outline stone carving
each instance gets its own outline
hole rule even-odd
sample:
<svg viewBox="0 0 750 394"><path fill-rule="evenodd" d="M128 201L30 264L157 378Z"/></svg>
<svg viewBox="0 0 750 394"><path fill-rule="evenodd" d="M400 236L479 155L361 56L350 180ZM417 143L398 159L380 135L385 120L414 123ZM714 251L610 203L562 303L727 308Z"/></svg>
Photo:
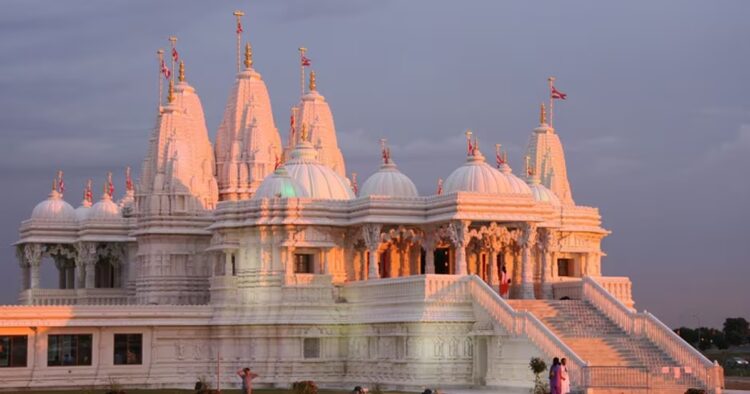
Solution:
<svg viewBox="0 0 750 394"><path fill-rule="evenodd" d="M37 266L41 263L41 259L43 252L43 248L41 244L25 244L23 249L23 253L24 261L29 265L33 266Z"/></svg>
<svg viewBox="0 0 750 394"><path fill-rule="evenodd" d="M377 224L366 224L361 227L361 234L363 239L366 246L369 250L377 250L381 242L381 225Z"/></svg>

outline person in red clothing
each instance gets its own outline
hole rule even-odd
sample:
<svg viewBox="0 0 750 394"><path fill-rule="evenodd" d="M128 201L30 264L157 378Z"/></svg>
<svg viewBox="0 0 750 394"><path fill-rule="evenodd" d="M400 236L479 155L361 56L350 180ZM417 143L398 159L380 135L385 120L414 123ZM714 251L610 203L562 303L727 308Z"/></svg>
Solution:
<svg viewBox="0 0 750 394"><path fill-rule="evenodd" d="M253 373L250 369L246 367L237 371L237 375L242 379L242 392L245 394L252 394L252 380L258 376L257 374Z"/></svg>
<svg viewBox="0 0 750 394"><path fill-rule="evenodd" d="M508 299L509 291L511 280L510 276L507 272L505 265L503 265L501 269L500 284L500 294L503 298Z"/></svg>

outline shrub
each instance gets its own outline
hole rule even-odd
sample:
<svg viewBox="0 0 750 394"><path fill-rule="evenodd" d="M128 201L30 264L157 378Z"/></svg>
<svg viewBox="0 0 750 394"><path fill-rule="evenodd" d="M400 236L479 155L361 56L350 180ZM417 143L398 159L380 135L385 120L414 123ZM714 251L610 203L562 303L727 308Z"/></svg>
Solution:
<svg viewBox="0 0 750 394"><path fill-rule="evenodd" d="M307 380L309 381L300 381L292 383L292 390L294 394L317 394L318 388L314 381Z"/></svg>
<svg viewBox="0 0 750 394"><path fill-rule="evenodd" d="M532 390L532 394L543 394L547 393L549 388L547 383L542 379L541 374L547 370L547 366L545 362L541 358L535 357L529 361L529 367L535 375L534 382L534 386Z"/></svg>

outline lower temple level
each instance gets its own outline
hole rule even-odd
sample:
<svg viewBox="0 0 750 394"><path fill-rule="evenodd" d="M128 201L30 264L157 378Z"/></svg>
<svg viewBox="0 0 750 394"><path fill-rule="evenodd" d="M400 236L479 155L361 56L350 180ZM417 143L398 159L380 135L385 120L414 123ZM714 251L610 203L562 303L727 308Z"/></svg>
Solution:
<svg viewBox="0 0 750 394"><path fill-rule="evenodd" d="M119 306L9 306L0 308L0 387L6 389L108 386L112 382L139 388L191 388L198 378L226 388L239 385L235 370L248 366L258 373L257 386L287 387L296 380L314 380L322 387L343 388L378 384L390 388L419 391L424 387L475 389L529 389L534 381L528 366L531 357L567 357L573 388L595 392L657 389L667 392L683 392L690 387L701 387L717 393L723 384L723 372L686 344L650 314L633 312L590 276L566 288L564 301L528 300L507 302L476 276L424 275L349 283L329 290L329 302L285 302L275 305L210 306L123 305ZM282 293L301 290L283 286Z"/></svg>

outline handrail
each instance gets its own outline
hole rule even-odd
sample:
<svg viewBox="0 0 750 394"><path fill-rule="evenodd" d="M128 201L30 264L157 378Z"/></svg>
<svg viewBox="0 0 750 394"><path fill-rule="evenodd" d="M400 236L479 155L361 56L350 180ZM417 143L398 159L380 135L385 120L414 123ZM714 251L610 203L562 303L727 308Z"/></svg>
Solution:
<svg viewBox="0 0 750 394"><path fill-rule="evenodd" d="M686 342L653 315L647 312L638 313L626 307L620 300L615 297L593 278L587 276L583 278L582 298L590 303L630 335L640 335L645 337L679 363L692 369L694 374L704 383L710 391L721 387L723 379L723 373L720 366L714 364L698 351Z"/></svg>
<svg viewBox="0 0 750 394"><path fill-rule="evenodd" d="M521 312L515 310L501 297L476 275L470 275L467 279L472 300L479 304L494 319L513 335L518 336L523 335L536 345L547 358L565 356L568 360L569 375L574 386L583 386L585 373L588 364L583 360L569 347L563 342L533 314L525 311Z"/></svg>

